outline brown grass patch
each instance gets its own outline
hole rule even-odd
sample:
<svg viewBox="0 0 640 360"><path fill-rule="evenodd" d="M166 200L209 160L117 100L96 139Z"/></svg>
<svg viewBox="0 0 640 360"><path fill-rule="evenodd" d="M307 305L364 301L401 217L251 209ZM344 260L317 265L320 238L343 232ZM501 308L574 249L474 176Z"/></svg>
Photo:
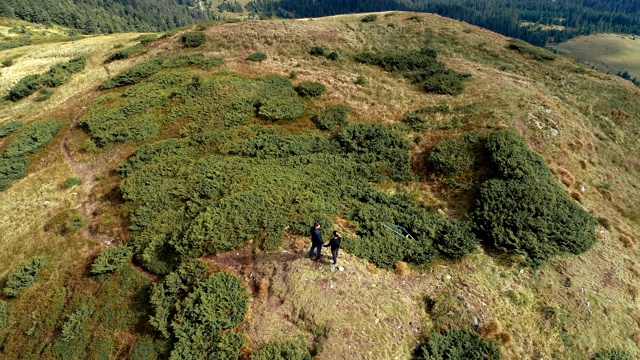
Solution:
<svg viewBox="0 0 640 360"><path fill-rule="evenodd" d="M408 264L407 263L402 261L398 261L394 266L395 273L400 276L405 276L409 274L410 273L410 269Z"/></svg>
<svg viewBox="0 0 640 360"><path fill-rule="evenodd" d="M582 169L586 171L589 170L589 164L586 160L582 159L579 162Z"/></svg>
<svg viewBox="0 0 640 360"><path fill-rule="evenodd" d="M486 339L495 339L496 335L501 332L501 324L496 320L492 320L480 327L479 332L480 336Z"/></svg>
<svg viewBox="0 0 640 360"><path fill-rule="evenodd" d="M258 281L257 286L257 293L256 295L257 299L261 300L265 300L268 296L270 284L270 280L266 278L262 278Z"/></svg>
<svg viewBox="0 0 640 360"><path fill-rule="evenodd" d="M613 193L607 189L599 188L598 190L605 200L612 201L613 197Z"/></svg>
<svg viewBox="0 0 640 360"><path fill-rule="evenodd" d="M568 187L572 186L575 182L575 178L571 172L563 168L559 168L557 171L558 176L560 177L560 181L566 186Z"/></svg>
<svg viewBox="0 0 640 360"><path fill-rule="evenodd" d="M571 192L570 196L574 199L580 203L582 203L583 202L582 195L579 193L575 191Z"/></svg>

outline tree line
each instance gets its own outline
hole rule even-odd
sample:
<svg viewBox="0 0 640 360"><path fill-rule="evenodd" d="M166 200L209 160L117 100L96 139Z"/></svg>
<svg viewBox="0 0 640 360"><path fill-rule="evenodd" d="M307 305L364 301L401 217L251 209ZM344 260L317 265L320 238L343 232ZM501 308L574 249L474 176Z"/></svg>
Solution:
<svg viewBox="0 0 640 360"><path fill-rule="evenodd" d="M131 31L163 31L206 20L217 20L219 15L204 6L199 6L198 1L168 0L85 0L81 1L63 0L3 0L0 4L0 17L18 18L23 20L47 25L56 24L80 30L86 33L111 33Z"/></svg>

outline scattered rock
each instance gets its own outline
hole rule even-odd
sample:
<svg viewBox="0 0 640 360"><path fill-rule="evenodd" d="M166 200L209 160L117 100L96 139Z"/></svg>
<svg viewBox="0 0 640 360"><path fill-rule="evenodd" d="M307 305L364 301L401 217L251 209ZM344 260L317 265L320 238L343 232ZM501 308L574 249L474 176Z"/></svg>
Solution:
<svg viewBox="0 0 640 360"><path fill-rule="evenodd" d="M581 191L581 192L585 192L586 191L586 187L582 184L580 184L579 187Z"/></svg>
<svg viewBox="0 0 640 360"><path fill-rule="evenodd" d="M344 272L344 267L340 266L339 268L338 266L338 270L342 272L343 270Z"/></svg>
<svg viewBox="0 0 640 360"><path fill-rule="evenodd" d="M444 217L445 215L446 217L446 213L441 209L438 209L437 211L439 215Z"/></svg>
<svg viewBox="0 0 640 360"><path fill-rule="evenodd" d="M479 324L477 317L473 316L472 319L472 326L476 329L478 328Z"/></svg>
<svg viewBox="0 0 640 360"><path fill-rule="evenodd" d="M46 207L50 205L51 203L50 201L46 200L45 202L44 200L43 206Z"/></svg>
<svg viewBox="0 0 640 360"><path fill-rule="evenodd" d="M551 128L551 135L554 136L558 136L559 134L559 130L555 128Z"/></svg>

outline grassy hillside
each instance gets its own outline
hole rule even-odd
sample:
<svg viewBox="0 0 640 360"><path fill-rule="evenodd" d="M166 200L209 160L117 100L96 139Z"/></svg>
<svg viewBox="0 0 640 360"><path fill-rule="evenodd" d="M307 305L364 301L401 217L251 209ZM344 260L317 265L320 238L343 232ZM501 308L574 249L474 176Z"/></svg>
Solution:
<svg viewBox="0 0 640 360"><path fill-rule="evenodd" d="M597 69L614 75L618 73L628 71L632 78L640 77L640 67L637 60L640 49L640 38L630 35L604 34L599 34L575 38L553 46L558 52L570 58Z"/></svg>
<svg viewBox="0 0 640 360"><path fill-rule="evenodd" d="M0 94L8 94L29 74L52 79L62 65L79 55L87 57L83 71L63 75L64 81L53 88L37 78L38 91L19 100L0 101L0 162L11 165L18 148L27 172L1 191L0 250L0 351L4 358L200 358L209 353L259 359L277 351L291 358L348 359L416 358L447 344L447 336L459 336L487 356L496 348L503 358L591 358L601 350L616 349L640 357L640 297L637 235L640 229L640 160L638 87L477 27L432 15L409 13L382 13L375 16L351 15L296 21L250 21L210 26L197 35L190 29L157 39L139 34L121 34L42 44L0 51L0 59L13 58L0 77ZM322 221L325 239L333 228L345 234L338 268L306 259L311 222ZM49 120L60 120L62 129L27 138L27 129L44 129ZM406 227L413 238L399 237L381 224L389 222ZM53 94L36 102L43 89Z"/></svg>

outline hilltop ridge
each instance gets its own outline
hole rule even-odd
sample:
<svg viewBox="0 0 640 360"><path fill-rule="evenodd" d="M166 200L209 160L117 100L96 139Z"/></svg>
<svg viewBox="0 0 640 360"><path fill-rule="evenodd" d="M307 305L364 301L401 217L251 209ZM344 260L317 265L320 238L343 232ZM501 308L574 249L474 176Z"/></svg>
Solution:
<svg viewBox="0 0 640 360"><path fill-rule="evenodd" d="M84 68L54 87L39 83L51 96L37 102L38 93L0 102L0 129L15 121L22 124L0 140L0 151L8 150L28 125L36 128L45 121L60 120L61 128L25 152L26 174L0 193L2 208L0 255L3 277L26 259L47 258L28 265L41 273L15 295L3 295L5 325L0 326L0 350L8 359L25 356L62 357L70 353L125 358L148 356L166 357L226 351L245 358L278 346L326 358L412 358L415 346L448 334L445 330L465 331L496 347L503 358L590 358L600 350L618 348L637 357L640 332L637 299L640 182L639 89L619 78L602 74L540 49L470 25L430 14L391 12L298 20L247 21L198 27L164 34L114 34L0 50L0 60L12 58L11 65L1 67L0 93L5 94L27 75L48 76L77 56L87 57ZM499 226L527 240L514 246L479 223L498 224L479 209L501 185L527 200L521 208L497 202L504 216L520 211L529 231L507 221ZM308 226L315 220L346 235L340 261L343 271L306 259ZM187 309L227 300L233 313L219 322L190 318ZM379 225L384 221L406 226L417 242L409 242ZM204 348L189 342L201 326L212 334ZM576 235L557 237L577 223ZM541 213L528 217L532 207Z"/></svg>

